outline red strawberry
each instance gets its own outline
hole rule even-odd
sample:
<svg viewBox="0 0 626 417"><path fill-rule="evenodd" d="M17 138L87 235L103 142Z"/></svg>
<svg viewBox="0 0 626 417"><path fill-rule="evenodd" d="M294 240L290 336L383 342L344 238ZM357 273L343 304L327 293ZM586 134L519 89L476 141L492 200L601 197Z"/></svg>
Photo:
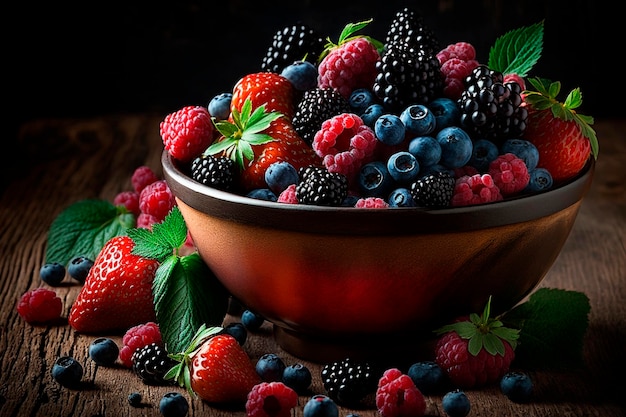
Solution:
<svg viewBox="0 0 626 417"><path fill-rule="evenodd" d="M133 240L127 236L119 236L111 239L105 244L96 258L93 265L79 294L72 306L68 319L70 325L78 332L91 333L98 333L118 331L125 331L131 327L140 324L156 320L152 291L152 283L159 265L157 261L144 258L131 253L134 246Z"/></svg>
<svg viewBox="0 0 626 417"><path fill-rule="evenodd" d="M558 102L556 98L560 91L560 83L537 79L528 80L538 91L530 91L525 94L525 101L529 108L527 124L524 134L524 138L533 143L539 151L539 161L537 166L547 169L555 182L563 181L571 178L580 172L588 160L591 154L596 158L598 153L598 144L595 132L591 127L594 118L580 114L575 111L582 103L582 96L578 88L571 91L564 103Z"/></svg>
<svg viewBox="0 0 626 417"><path fill-rule="evenodd" d="M182 386L186 387L190 394L195 394L203 400L212 403L245 403L248 395L255 385L260 384L261 380L253 364L245 351L233 336L221 332L223 328L201 326L189 346L184 352L171 356L179 362L168 374L166 378L173 378Z"/></svg>
<svg viewBox="0 0 626 417"><path fill-rule="evenodd" d="M292 119L295 111L294 96L294 91L291 82L284 77L278 74L270 72L260 72L246 75L237 82L233 90L233 94L231 102L231 114L233 110L241 112L244 104L248 98L252 104L252 110L264 105L267 112L278 112L284 115L288 120Z"/></svg>
<svg viewBox="0 0 626 417"><path fill-rule="evenodd" d="M221 153L236 161L241 170L241 185L244 190L250 190L258 188L266 188L265 177L265 172L269 166L275 162L283 161L291 163L296 169L313 164L318 165L322 162L310 146L298 135L292 124L277 111L268 112L264 105L253 109L251 100L246 100L240 113L236 108L232 114L233 122L222 121L216 124L217 129L224 135L206 150L207 155Z"/></svg>
<svg viewBox="0 0 626 417"><path fill-rule="evenodd" d="M447 374L451 382L459 388L472 388L497 382L509 369L510 365L514 358L514 351L519 334L519 330L503 327L502 322L495 318L490 318L490 300L486 306L481 316L474 314L438 329L437 332L442 335L437 342L435 349L437 363Z"/></svg>
<svg viewBox="0 0 626 417"><path fill-rule="evenodd" d="M368 20L354 24L348 24L343 30L336 45L329 41L325 50L320 57L318 83L319 88L333 88L348 100L353 90L360 88L371 88L377 75L376 63L381 58L377 48L381 43L367 36L353 35L372 21Z"/></svg>

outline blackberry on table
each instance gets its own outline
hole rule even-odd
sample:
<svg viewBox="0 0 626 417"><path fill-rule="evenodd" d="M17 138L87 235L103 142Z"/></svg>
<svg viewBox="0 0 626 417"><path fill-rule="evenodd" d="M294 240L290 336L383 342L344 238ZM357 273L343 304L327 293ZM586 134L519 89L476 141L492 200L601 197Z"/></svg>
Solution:
<svg viewBox="0 0 626 417"><path fill-rule="evenodd" d="M223 156L201 155L193 160L191 166L191 175L194 180L208 186L223 190L229 190L233 188L237 174L236 166L234 160Z"/></svg>
<svg viewBox="0 0 626 417"><path fill-rule="evenodd" d="M367 395L375 391L377 380L370 365L366 362L361 362L355 361L350 358L346 358L326 365L321 369L321 376L323 384L330 398L339 403L346 405L355 405Z"/></svg>
<svg viewBox="0 0 626 417"><path fill-rule="evenodd" d="M149 385L170 385L172 381L163 379L165 375L176 363L173 359L169 357L167 352L164 347L157 343L152 343L135 351L132 357L133 369L134 373L145 383Z"/></svg>
<svg viewBox="0 0 626 417"><path fill-rule="evenodd" d="M411 184L410 191L416 206L430 208L444 208L450 206L452 197L454 192L455 180L448 172L438 172L437 173L429 174L420 178Z"/></svg>
<svg viewBox="0 0 626 417"><path fill-rule="evenodd" d="M304 141L311 145L315 135L324 121L343 113L350 112L350 108L349 101L338 92L331 88L314 88L304 92L302 99L298 102L292 122L294 128Z"/></svg>
<svg viewBox="0 0 626 417"><path fill-rule="evenodd" d="M296 187L296 195L299 203L322 206L340 206L347 195L348 187L348 182L345 175L338 173L332 173L323 167L315 166L302 167L299 172L300 180Z"/></svg>
<svg viewBox="0 0 626 417"><path fill-rule="evenodd" d="M274 34L271 45L262 60L261 70L280 74L285 67L295 62L305 59L311 63L315 63L325 47L325 42L324 38L308 25L304 24L288 25Z"/></svg>

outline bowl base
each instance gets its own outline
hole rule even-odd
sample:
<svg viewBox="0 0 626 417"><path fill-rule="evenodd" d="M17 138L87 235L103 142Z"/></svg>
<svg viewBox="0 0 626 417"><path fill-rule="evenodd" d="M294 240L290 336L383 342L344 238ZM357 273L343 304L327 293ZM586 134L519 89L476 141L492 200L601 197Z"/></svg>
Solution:
<svg viewBox="0 0 626 417"><path fill-rule="evenodd" d="M407 366L418 361L434 360L436 338L425 335L421 337L407 337L407 334L390 334L362 337L353 337L342 339L334 337L330 338L295 332L274 324L273 329L274 337L278 345L285 351L301 359L317 363L328 363L349 357L355 360L363 360L385 366L392 366L396 367Z"/></svg>

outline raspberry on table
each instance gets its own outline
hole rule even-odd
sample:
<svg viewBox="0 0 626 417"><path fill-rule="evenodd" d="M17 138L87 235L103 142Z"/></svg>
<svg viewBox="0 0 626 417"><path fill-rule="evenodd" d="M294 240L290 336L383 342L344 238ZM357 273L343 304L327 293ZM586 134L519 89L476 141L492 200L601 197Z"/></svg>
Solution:
<svg viewBox="0 0 626 417"><path fill-rule="evenodd" d="M416 386L411 378L396 368L392 368L385 371L379 381L376 393L376 406L382 417L420 417L424 415L426 408L426 404L424 396Z"/></svg>
<svg viewBox="0 0 626 417"><path fill-rule="evenodd" d="M62 311L62 301L57 295L55 291L45 288L37 288L24 293L18 302L17 307L17 312L26 322L42 324L51 322L60 318Z"/></svg>
<svg viewBox="0 0 626 417"><path fill-rule="evenodd" d="M122 191L115 196L112 203L116 206L124 206L128 211L136 216L140 215L139 202L139 193L135 191Z"/></svg>
<svg viewBox="0 0 626 417"><path fill-rule="evenodd" d="M175 112L168 114L160 124L160 133L165 149L175 158L183 162L189 162L205 150L210 144L213 138L214 127L207 107L199 106L187 106Z"/></svg>
<svg viewBox="0 0 626 417"><path fill-rule="evenodd" d="M497 157L489 166L489 173L493 179L494 183L498 188L503 196L507 196L515 194L525 189L529 182L530 176L526 165L523 160L519 158L513 153L507 153Z"/></svg>
<svg viewBox="0 0 626 417"><path fill-rule="evenodd" d="M166 181L164 180L159 180L151 184L150 184L143 189L140 195L139 205L141 213L149 214L155 217L158 222L162 221L176 204L175 198Z"/></svg>
<svg viewBox="0 0 626 417"><path fill-rule="evenodd" d="M155 322L149 322L132 327L127 330L122 339L123 346L120 350L119 355L120 360L125 367L130 368L132 367L132 356L135 351L151 343L162 343L162 338L160 330L158 326Z"/></svg>
<svg viewBox="0 0 626 417"><path fill-rule="evenodd" d="M298 394L291 388L279 381L261 382L253 387L249 394L245 405L246 411L248 417L290 417L293 409L298 405Z"/></svg>
<svg viewBox="0 0 626 417"><path fill-rule="evenodd" d="M149 166L140 166L135 169L131 177L131 183L134 191L139 193L148 185L159 180L159 179L155 172Z"/></svg>

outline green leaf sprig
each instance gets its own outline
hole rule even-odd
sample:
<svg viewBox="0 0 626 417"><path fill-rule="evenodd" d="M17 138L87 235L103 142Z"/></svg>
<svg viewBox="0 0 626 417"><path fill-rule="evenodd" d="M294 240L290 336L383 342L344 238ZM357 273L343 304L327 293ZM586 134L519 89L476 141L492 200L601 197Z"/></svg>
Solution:
<svg viewBox="0 0 626 417"><path fill-rule="evenodd" d="M372 19L367 20L355 23L348 23L343 29L336 43L329 37L326 38L327 41L322 52L318 58L318 63L322 61L332 50L356 38L366 38L378 51L382 51L384 47L383 43L369 36L363 35L356 35L356 33L364 28L374 20Z"/></svg>
<svg viewBox="0 0 626 417"><path fill-rule="evenodd" d="M538 61L542 53L543 47L544 20L533 25L512 30L497 38L490 50L487 64L490 69L501 72L503 74L516 74L522 77L526 77L530 71Z"/></svg>

